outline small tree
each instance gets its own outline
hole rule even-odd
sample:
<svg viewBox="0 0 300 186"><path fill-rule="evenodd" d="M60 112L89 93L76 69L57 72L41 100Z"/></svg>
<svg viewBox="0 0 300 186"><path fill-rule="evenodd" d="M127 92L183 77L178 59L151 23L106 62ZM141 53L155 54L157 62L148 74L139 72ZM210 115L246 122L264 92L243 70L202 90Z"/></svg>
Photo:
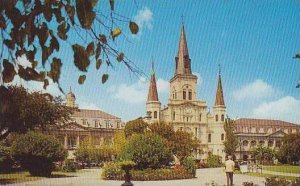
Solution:
<svg viewBox="0 0 300 186"><path fill-rule="evenodd" d="M229 118L226 118L224 126L225 134L226 134L224 144L224 149L225 153L229 155L233 155L235 152L238 146L238 140L236 136L234 134L234 128L235 126L234 121Z"/></svg>
<svg viewBox="0 0 300 186"><path fill-rule="evenodd" d="M260 164L272 163L271 162L272 160L276 155L275 151L269 148L270 147L265 147L260 144L261 145L259 145L255 148L254 148L252 152L252 156L257 160L258 160Z"/></svg>
<svg viewBox="0 0 300 186"><path fill-rule="evenodd" d="M207 163L208 167L212 168L217 167L221 167L222 165L221 161L221 157L217 155L214 155L210 154L207 159Z"/></svg>
<svg viewBox="0 0 300 186"><path fill-rule="evenodd" d="M15 159L20 161L21 165L25 168L28 169L31 175L40 176L50 176L52 171L54 168L54 162L59 161L63 161L67 156L67 151L61 144L58 140L52 137L39 133L34 132L30 132L19 136L14 142L12 146L12 154Z"/></svg>
<svg viewBox="0 0 300 186"><path fill-rule="evenodd" d="M284 162L290 163L295 162L299 162L300 160L300 133L298 132L299 133L290 134L286 135L283 139L283 147L282 145L278 153L279 156L281 161Z"/></svg>
<svg viewBox="0 0 300 186"><path fill-rule="evenodd" d="M131 160L135 162L136 166L136 168L140 169L153 168L160 168L160 167L168 165L169 162L172 161L172 156L170 152L166 147L163 142L161 137L157 135L151 133L148 133L144 134L139 134L133 135L130 139L123 152L122 151L121 159L126 160Z"/></svg>
<svg viewBox="0 0 300 186"><path fill-rule="evenodd" d="M126 139L124 130L120 130L122 131L115 131L114 134L113 143L112 147L117 156L122 152L125 147L127 143L127 140Z"/></svg>
<svg viewBox="0 0 300 186"><path fill-rule="evenodd" d="M136 133L137 134L143 134L146 130L148 126L148 124L141 119L137 119L135 120L134 120L127 122L124 129L125 135L126 137L130 137L132 135Z"/></svg>
<svg viewBox="0 0 300 186"><path fill-rule="evenodd" d="M39 128L43 129L53 125L60 124L69 121L71 112L74 110L63 105L62 101L64 101L59 97L53 97L48 94L44 94L40 92L28 92L24 87L12 86L6 88L0 85L0 140L5 139L11 132L24 133L30 129Z"/></svg>

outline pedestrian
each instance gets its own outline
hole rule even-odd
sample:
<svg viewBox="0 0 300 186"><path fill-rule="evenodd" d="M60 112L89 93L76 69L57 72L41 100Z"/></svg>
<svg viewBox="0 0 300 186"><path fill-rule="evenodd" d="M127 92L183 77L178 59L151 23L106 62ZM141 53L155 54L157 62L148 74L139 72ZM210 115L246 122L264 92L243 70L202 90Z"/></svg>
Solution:
<svg viewBox="0 0 300 186"><path fill-rule="evenodd" d="M232 161L232 156L230 155L229 154L228 159L229 160L225 161L225 169L227 180L227 186L233 186L233 173L235 168L235 164L233 160Z"/></svg>

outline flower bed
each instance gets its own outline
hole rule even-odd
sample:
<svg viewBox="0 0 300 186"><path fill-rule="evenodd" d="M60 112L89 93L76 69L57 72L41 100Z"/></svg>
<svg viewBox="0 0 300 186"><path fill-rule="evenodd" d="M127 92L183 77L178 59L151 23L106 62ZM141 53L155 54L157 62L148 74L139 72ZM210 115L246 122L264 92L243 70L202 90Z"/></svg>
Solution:
<svg viewBox="0 0 300 186"><path fill-rule="evenodd" d="M131 170L132 179L130 180L139 181L162 180L186 179L189 179L194 178L194 175L189 173L185 168L181 166L177 166L176 168L165 168L155 169L135 170ZM120 165L116 163L111 162L106 164L105 164L104 168L103 166L102 178L106 180L124 180L124 176L125 172L121 169Z"/></svg>

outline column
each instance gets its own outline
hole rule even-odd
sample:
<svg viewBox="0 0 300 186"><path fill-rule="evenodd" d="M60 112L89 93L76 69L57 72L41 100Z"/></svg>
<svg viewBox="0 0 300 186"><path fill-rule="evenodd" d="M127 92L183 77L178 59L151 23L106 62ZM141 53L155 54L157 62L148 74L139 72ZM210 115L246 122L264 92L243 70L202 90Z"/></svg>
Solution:
<svg viewBox="0 0 300 186"><path fill-rule="evenodd" d="M64 146L67 150L68 146L68 138L66 134L64 137Z"/></svg>
<svg viewBox="0 0 300 186"><path fill-rule="evenodd" d="M78 134L76 142L76 147L79 148L80 144L80 138Z"/></svg>

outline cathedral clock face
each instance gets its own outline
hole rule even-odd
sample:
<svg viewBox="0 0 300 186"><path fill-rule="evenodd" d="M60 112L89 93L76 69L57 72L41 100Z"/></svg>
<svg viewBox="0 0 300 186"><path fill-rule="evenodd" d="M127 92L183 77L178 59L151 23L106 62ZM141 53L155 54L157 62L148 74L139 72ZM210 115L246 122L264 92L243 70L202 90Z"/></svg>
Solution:
<svg viewBox="0 0 300 186"><path fill-rule="evenodd" d="M187 109L186 107L186 113L188 114L192 114L192 108L188 107Z"/></svg>

